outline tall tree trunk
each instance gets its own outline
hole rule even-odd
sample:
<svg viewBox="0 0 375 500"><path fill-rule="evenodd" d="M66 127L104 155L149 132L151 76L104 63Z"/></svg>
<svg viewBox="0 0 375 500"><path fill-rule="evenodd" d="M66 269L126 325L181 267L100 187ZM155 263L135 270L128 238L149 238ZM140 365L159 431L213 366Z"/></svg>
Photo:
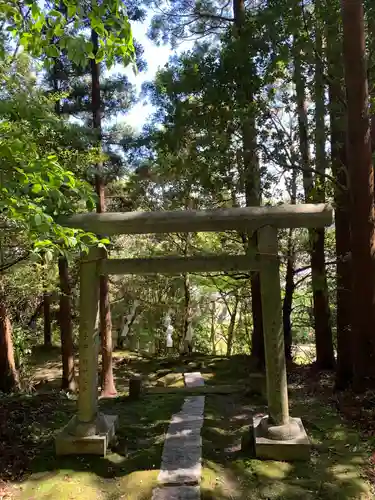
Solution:
<svg viewBox="0 0 375 500"><path fill-rule="evenodd" d="M52 339L51 316L51 295L49 292L45 291L43 295L43 305L44 327L44 347L52 347Z"/></svg>
<svg viewBox="0 0 375 500"><path fill-rule="evenodd" d="M291 317L293 300L293 296L295 289L294 275L295 273L295 248L293 238L293 229L289 229L288 233L287 254L287 262L285 282L285 291L283 303L283 326L284 338L285 354L286 360L291 361L292 359L292 330ZM290 193L290 203L295 205L297 197L297 171L294 167L291 174ZM294 151L292 157L296 156Z"/></svg>
<svg viewBox="0 0 375 500"><path fill-rule="evenodd" d="M210 308L211 316L211 320L210 339L211 343L212 355L216 355L216 343L215 326L216 328L215 319L215 315L216 307L214 302L213 301Z"/></svg>
<svg viewBox="0 0 375 500"><path fill-rule="evenodd" d="M74 346L72 318L71 289L69 278L69 266L68 261L65 256L60 256L58 260L60 294L59 301L59 318L62 365L62 377L61 388L66 391L75 392L77 388L74 360ZM62 70L62 66L60 58L55 58L53 78L53 84L55 92L60 92L59 75ZM59 99L55 103L55 112L57 116L61 116L61 104ZM60 2L59 11L64 13L66 9L62 1Z"/></svg>
<svg viewBox="0 0 375 500"><path fill-rule="evenodd" d="M189 353L189 345L187 345L186 339L191 319L190 314L190 304L191 300L190 285L190 280L189 273L185 273L183 276L184 296L183 326L182 338L183 344L183 353Z"/></svg>
<svg viewBox="0 0 375 500"><path fill-rule="evenodd" d="M255 67L251 62L248 54L249 46L246 33L246 10L244 0L233 0L233 11L238 40L237 49L238 64L237 79L237 106L243 116L241 120L244 176L246 206L260 206L260 181L259 164L257 154L257 142L255 120L254 98L250 74L255 71ZM250 275L251 283L253 327L252 340L252 354L259 368L264 368L265 359L263 333L260 276L259 272L252 271ZM255 232L247 241L247 245L251 248L257 248L257 236Z"/></svg>
<svg viewBox="0 0 375 500"><path fill-rule="evenodd" d="M100 293L99 297L100 325L100 329L102 357L102 363L101 384L102 396L107 397L115 396L117 393L114 382L112 356L112 327L109 296L109 281L108 276L100 276ZM101 105L100 82L100 65L92 58L91 63L92 91L92 105L93 127L98 132L98 139L100 146L102 141L101 126ZM102 170L102 165L98 164L95 179L96 192L98 196L97 213L101 213L105 212L105 188ZM93 29L91 33L91 38L94 55L98 52L99 45L98 40L98 35ZM103 252L103 257L106 258L106 252Z"/></svg>
<svg viewBox="0 0 375 500"><path fill-rule="evenodd" d="M350 235L350 200L349 195L346 144L345 97L343 90L344 81L341 36L338 40L337 27L339 23L340 12L335 10L327 19L327 52L328 72L330 76L328 89L329 97L331 160L332 172L335 179L334 190L335 214L336 281L336 300L337 350L336 381L335 385L337 390L344 390L351 384L353 375L351 323L351 258Z"/></svg>
<svg viewBox="0 0 375 500"><path fill-rule="evenodd" d="M234 342L235 329L236 319L239 302L239 298L238 295L235 295L235 301L233 309L230 313L230 322L228 328L227 354L226 352L227 357L232 355L233 344Z"/></svg>
<svg viewBox="0 0 375 500"><path fill-rule="evenodd" d="M367 29L368 31L368 35L367 37L369 57L368 58L368 76L369 94L372 102L371 111L371 140L372 152L375 153L375 109L374 105L375 93L375 6L370 4L366 12L366 14L368 25Z"/></svg>
<svg viewBox="0 0 375 500"><path fill-rule="evenodd" d="M0 297L0 391L6 393L17 391L20 388L18 372L15 363L12 336L12 330L10 318L3 297Z"/></svg>
<svg viewBox="0 0 375 500"><path fill-rule="evenodd" d="M61 341L62 365L62 389L74 392L76 389L76 385L74 361L74 353L73 330L71 312L71 289L69 281L69 273L68 262L66 258L61 255L58 260L59 278L60 283L59 316L60 333Z"/></svg>
<svg viewBox="0 0 375 500"><path fill-rule="evenodd" d="M375 281L374 277L375 265L374 245L375 241L374 210L374 177L371 149L368 89L366 66L363 2L359 0L342 0L344 70L347 95L348 141L348 161L350 185L351 244L352 256L352 308L353 350L354 388L358 391L366 390L368 379L374 379L375 357L374 341L375 321Z"/></svg>
<svg viewBox="0 0 375 500"><path fill-rule="evenodd" d="M285 356L288 361L292 361L292 331L291 318L293 298L295 287L294 278L295 254L293 240L293 230L290 228L288 235L287 264L285 282L285 291L283 303L283 328L284 334Z"/></svg>
<svg viewBox="0 0 375 500"><path fill-rule="evenodd" d="M314 231L311 260L312 266L312 278L315 307L316 311L315 318L316 325L319 317L319 327L316 327L316 364L319 369L333 369L335 365L331 319L325 261L325 228L319 228ZM325 203L325 177L327 165L326 149L326 136L325 117L326 113L325 98L324 63L325 57L323 45L323 36L322 19L324 15L321 0L315 0L315 7L316 14L315 53L315 140L316 174L313 200L317 203Z"/></svg>
<svg viewBox="0 0 375 500"><path fill-rule="evenodd" d="M318 368L323 369L332 369L334 366L334 355L332 338L332 334L325 268L324 245L324 232L313 230L309 230L309 237L311 256L312 280L313 302L315 330L316 348L317 359L316 363ZM314 187L314 183L312 175L308 137L308 125L307 110L305 92L305 81L301 61L301 51L299 40L295 37L294 44L294 78L296 89L296 96L298 116L300 151L303 173L303 184L306 203L314 201L313 193Z"/></svg>

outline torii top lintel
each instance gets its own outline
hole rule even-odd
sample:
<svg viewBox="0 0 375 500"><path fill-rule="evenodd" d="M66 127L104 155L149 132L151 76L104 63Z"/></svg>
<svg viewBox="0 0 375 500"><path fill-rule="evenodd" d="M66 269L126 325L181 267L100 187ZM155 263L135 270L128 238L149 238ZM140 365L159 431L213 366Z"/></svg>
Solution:
<svg viewBox="0 0 375 500"><path fill-rule="evenodd" d="M283 204L284 205L272 206L216 209L212 210L189 210L169 211L110 213L88 213L76 214L60 222L65 226L82 229L97 234L110 236L116 234L142 234L202 232L218 232L229 230L253 231L268 225L279 228L317 228L331 225L333 218L333 211L331 206L327 204L299 204L295 205Z"/></svg>

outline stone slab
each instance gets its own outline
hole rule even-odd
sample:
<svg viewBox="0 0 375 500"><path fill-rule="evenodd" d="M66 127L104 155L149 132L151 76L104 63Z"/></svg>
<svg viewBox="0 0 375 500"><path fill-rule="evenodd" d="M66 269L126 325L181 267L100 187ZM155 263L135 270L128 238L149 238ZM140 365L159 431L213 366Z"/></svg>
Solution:
<svg viewBox="0 0 375 500"><path fill-rule="evenodd" d="M159 483L164 484L199 484L201 477L201 468L202 440L200 436L196 439L195 435L192 441L186 438L182 440L178 439L166 442L163 452L161 469L158 478Z"/></svg>
<svg viewBox="0 0 375 500"><path fill-rule="evenodd" d="M263 436L259 426L263 416L255 416L253 419L253 427L255 446L255 453L257 458L281 461L301 461L310 459L311 445L308 437L302 423L301 419L297 418L295 419L300 429L300 435L296 438L284 441L268 439Z"/></svg>
<svg viewBox="0 0 375 500"><path fill-rule="evenodd" d="M205 400L204 396L191 397L186 398L180 412L172 416L171 422L168 429L165 439L162 457L161 469L158 478L159 483L165 485L194 485L200 483L201 475L202 439L200 434L204 418L204 408Z"/></svg>
<svg viewBox="0 0 375 500"><path fill-rule="evenodd" d="M190 388L204 386L204 380L200 372L187 372L189 373L184 373L184 378L185 386Z"/></svg>
<svg viewBox="0 0 375 500"><path fill-rule="evenodd" d="M255 394L260 394L259 390L255 389L251 392L246 385L220 385L216 386L210 385L201 385L203 386L191 387L163 387L159 386L147 387L145 389L145 394L179 394L188 396L217 394L224 395L236 393L241 393L252 392Z"/></svg>
<svg viewBox="0 0 375 500"><path fill-rule="evenodd" d="M153 489L152 500L200 500L201 497L200 492L200 486L167 486L163 487L160 487Z"/></svg>
<svg viewBox="0 0 375 500"><path fill-rule="evenodd" d="M73 417L67 425L59 432L55 438L55 449L56 455L93 455L106 456L107 450L110 443L113 439L115 435L115 430L117 422L117 416L111 415L102 415L101 413L98 423L95 434L81 437L74 435L74 429L77 424L77 418Z"/></svg>

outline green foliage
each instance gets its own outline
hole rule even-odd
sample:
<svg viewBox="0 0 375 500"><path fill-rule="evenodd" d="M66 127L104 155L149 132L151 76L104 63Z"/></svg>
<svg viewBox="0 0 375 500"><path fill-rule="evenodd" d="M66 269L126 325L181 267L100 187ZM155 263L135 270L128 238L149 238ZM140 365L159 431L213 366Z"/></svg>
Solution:
<svg viewBox="0 0 375 500"><path fill-rule="evenodd" d="M0 209L2 216L19 231L27 231L36 251L47 251L45 258L49 258L50 251L60 252L60 248L70 249L83 248L97 240L94 236L80 231L61 227L55 220L59 215L68 215L78 210L93 209L95 201L91 186L74 175L71 168L84 162L91 163L96 156L94 149L84 153L67 147L70 126L56 116L53 109L53 103L38 90L33 87L34 82L30 77L18 73L16 68L10 75L4 68L9 58L0 71L3 87L0 99L0 152L2 160L0 195Z"/></svg>
<svg viewBox="0 0 375 500"><path fill-rule="evenodd" d="M115 0L105 0L99 4L95 2L82 2L74 0L52 0L42 7L39 2L32 0L27 0L24 6L18 2L11 0L0 2L0 15L7 25L7 29L15 38L19 38L21 45L31 54L36 57L40 57L44 54L48 56L45 60L47 65L53 64L50 58L58 57L63 51L67 52L69 59L82 66L86 64L88 58L95 59L99 62L105 58L107 66L111 67L116 59L120 59L125 65L134 60L134 49L131 29L125 5ZM85 39L83 35L75 33L84 26L96 31L100 38L100 48L95 58L92 46Z"/></svg>
<svg viewBox="0 0 375 500"><path fill-rule="evenodd" d="M25 329L18 325L13 329L13 344L16 367L19 369L23 368L25 363L29 357L31 353L31 344L30 337L27 333Z"/></svg>

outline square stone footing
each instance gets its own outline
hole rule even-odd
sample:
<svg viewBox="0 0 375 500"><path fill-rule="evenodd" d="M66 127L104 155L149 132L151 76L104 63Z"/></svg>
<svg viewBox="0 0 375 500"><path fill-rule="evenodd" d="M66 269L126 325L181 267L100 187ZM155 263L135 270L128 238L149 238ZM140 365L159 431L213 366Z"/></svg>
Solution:
<svg viewBox="0 0 375 500"><path fill-rule="evenodd" d="M284 441L265 438L259 426L262 416L257 416L253 418L253 427L255 447L255 454L257 458L281 461L298 461L309 460L310 458L311 445L302 423L301 419L297 418L293 419L297 422L300 429L300 435L293 439Z"/></svg>
<svg viewBox="0 0 375 500"><path fill-rule="evenodd" d="M200 500L201 497L200 492L200 486L172 486L160 487L153 489L152 500Z"/></svg>
<svg viewBox="0 0 375 500"><path fill-rule="evenodd" d="M82 425L78 421L76 416L72 418L69 422L55 438L55 447L56 455L94 455L105 456L109 444L113 439L115 435L115 429L117 425L117 416L109 415L99 414L94 425L95 433L87 436L79 436L75 435L75 430Z"/></svg>

